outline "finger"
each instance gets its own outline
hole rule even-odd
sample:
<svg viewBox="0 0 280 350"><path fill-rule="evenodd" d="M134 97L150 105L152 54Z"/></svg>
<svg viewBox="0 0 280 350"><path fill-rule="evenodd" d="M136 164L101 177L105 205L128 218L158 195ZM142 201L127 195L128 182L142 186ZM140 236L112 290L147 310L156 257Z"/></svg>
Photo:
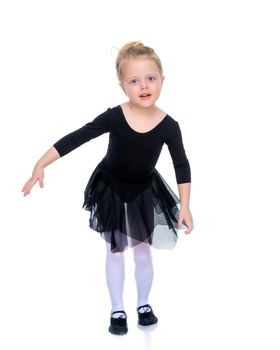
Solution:
<svg viewBox="0 0 280 350"><path fill-rule="evenodd" d="M26 190L24 193L24 197L25 196L29 195L30 191Z"/></svg>
<svg viewBox="0 0 280 350"><path fill-rule="evenodd" d="M30 178L24 185L22 189L22 192L24 192L28 185L30 181Z"/></svg>
<svg viewBox="0 0 280 350"><path fill-rule="evenodd" d="M43 188L44 186L43 178L40 178L39 180L39 184L40 188Z"/></svg>
<svg viewBox="0 0 280 350"><path fill-rule="evenodd" d="M184 225L188 226L186 217L182 214L180 215L179 213L178 225L179 224L181 228L183 224Z"/></svg>
<svg viewBox="0 0 280 350"><path fill-rule="evenodd" d="M33 180L31 179L28 184L27 188L26 189L25 195L26 195L30 194L31 190L38 180L39 179L33 179Z"/></svg>
<svg viewBox="0 0 280 350"><path fill-rule="evenodd" d="M33 179L30 181L30 191L32 187L33 189L33 187L39 179L37 178Z"/></svg>
<svg viewBox="0 0 280 350"><path fill-rule="evenodd" d="M25 196L29 194L28 188L26 188L23 192L24 197Z"/></svg>
<svg viewBox="0 0 280 350"><path fill-rule="evenodd" d="M193 226L191 225L189 225L187 231L186 229L185 233L188 234L193 230Z"/></svg>
<svg viewBox="0 0 280 350"><path fill-rule="evenodd" d="M31 188L30 187L30 182L26 187L24 192L24 196L28 195L30 192Z"/></svg>
<svg viewBox="0 0 280 350"><path fill-rule="evenodd" d="M23 188L22 189L23 194L24 192L24 196L25 196L28 190L29 186L29 184L30 180L28 180L25 184Z"/></svg>
<svg viewBox="0 0 280 350"><path fill-rule="evenodd" d="M188 225L186 220L183 216L180 221L180 218L179 220L180 224L180 228L184 229L186 227L182 227L183 225L188 227Z"/></svg>

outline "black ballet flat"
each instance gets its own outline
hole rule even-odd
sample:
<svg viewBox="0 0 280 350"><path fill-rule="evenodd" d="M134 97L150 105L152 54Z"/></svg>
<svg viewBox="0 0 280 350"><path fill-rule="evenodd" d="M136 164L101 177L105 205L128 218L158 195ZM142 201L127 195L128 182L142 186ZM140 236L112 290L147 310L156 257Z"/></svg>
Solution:
<svg viewBox="0 0 280 350"><path fill-rule="evenodd" d="M149 304L145 304L145 305L140 306L137 308L138 318L138 324L142 326L147 326L152 325L158 322L158 320L156 316L154 314L152 308ZM140 308L144 308L145 311L143 312L139 312Z"/></svg>
<svg viewBox="0 0 280 350"><path fill-rule="evenodd" d="M122 311L115 311L111 313L110 324L109 328L109 332L115 335L124 335L128 332L127 321L127 316L125 312L126 311L120 310ZM116 313L123 313L118 318L114 318L113 315ZM122 316L124 315L125 317Z"/></svg>

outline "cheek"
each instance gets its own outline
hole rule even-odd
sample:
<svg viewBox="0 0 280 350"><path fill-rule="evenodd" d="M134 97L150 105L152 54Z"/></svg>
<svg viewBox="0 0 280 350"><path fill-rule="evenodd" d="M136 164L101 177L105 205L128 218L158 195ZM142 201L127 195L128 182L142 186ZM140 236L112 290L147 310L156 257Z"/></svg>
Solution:
<svg viewBox="0 0 280 350"><path fill-rule="evenodd" d="M128 90L128 93L133 96L136 95L138 95L138 90L136 86L132 86L134 87L130 87Z"/></svg>
<svg viewBox="0 0 280 350"><path fill-rule="evenodd" d="M156 84L152 87L154 91L159 93L161 90L161 85L162 84L158 83Z"/></svg>

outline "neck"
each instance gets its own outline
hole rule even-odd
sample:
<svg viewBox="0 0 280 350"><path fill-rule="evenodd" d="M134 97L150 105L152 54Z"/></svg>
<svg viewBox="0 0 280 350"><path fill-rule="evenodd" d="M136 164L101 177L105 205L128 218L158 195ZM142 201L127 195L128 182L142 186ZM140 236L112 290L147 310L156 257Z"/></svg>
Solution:
<svg viewBox="0 0 280 350"><path fill-rule="evenodd" d="M155 104L149 107L140 107L135 105L130 102L127 102L129 108L133 114L138 115L136 114L141 114L142 116L146 114L147 116L148 114L150 115L156 112L158 108L157 107Z"/></svg>

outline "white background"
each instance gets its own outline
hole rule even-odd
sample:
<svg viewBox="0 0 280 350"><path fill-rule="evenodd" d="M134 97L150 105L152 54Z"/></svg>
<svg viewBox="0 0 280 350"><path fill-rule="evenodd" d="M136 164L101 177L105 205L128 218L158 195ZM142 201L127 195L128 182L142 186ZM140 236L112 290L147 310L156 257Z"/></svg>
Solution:
<svg viewBox="0 0 280 350"><path fill-rule="evenodd" d="M16 1L1 1L0 9L1 61L0 71L1 125L1 157L0 328L0 349L15 349L158 349L167 348L186 349L280 349L279 265L279 127L279 39L279 12L276 1L182 1L174 0L170 2L142 1ZM111 336L108 332L110 306L104 271L105 252L104 241L88 227L88 213L82 209L83 191L91 172L105 154L109 135L103 134L45 169L45 189L34 188L30 196L23 198L21 188L31 174L35 162L56 140L83 125L105 110L125 101L125 96L118 85L114 65L117 49L130 40L140 40L154 48L161 58L166 78L158 105L179 122L192 171L191 209L196 229L187 237L181 230L177 247L171 251L154 251L155 278L150 300L159 319L158 327L151 332L138 329L135 308L136 293L133 272L133 259L130 251L126 252L126 273L125 300L130 332L124 337ZM171 158L165 145L156 168L178 194Z"/></svg>

